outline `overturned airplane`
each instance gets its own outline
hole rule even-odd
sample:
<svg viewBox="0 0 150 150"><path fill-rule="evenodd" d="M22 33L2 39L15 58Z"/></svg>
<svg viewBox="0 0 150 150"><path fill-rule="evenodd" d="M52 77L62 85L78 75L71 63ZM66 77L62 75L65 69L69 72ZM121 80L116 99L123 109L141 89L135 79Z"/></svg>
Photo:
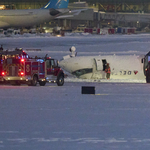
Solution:
<svg viewBox="0 0 150 150"><path fill-rule="evenodd" d="M110 80L111 79L128 79L145 80L146 78L146 73L148 65L148 63L150 60L150 52L144 56L128 55L116 56L118 55L113 55L93 56L80 56L82 57L76 56L76 49L74 46L69 50L71 51L71 55L64 56L62 60L59 63L59 64L63 69L79 78L84 79L106 79L106 75L105 71L107 63L109 63L111 70Z"/></svg>

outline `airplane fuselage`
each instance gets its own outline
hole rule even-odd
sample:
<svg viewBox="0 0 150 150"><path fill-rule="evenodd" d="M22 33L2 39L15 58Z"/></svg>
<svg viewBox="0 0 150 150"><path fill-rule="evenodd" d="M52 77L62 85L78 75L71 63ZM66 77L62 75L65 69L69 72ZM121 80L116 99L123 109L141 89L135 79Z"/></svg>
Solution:
<svg viewBox="0 0 150 150"><path fill-rule="evenodd" d="M123 56L109 55L107 56L92 56L74 57L70 58L60 61L59 65L65 70L69 72L79 78L84 79L106 79L106 75L105 70L106 64L109 63L110 64L111 72L111 79L139 79L144 80L145 78L145 76L143 70L143 63L141 62L142 58L143 57L135 56L136 55L130 56Z"/></svg>
<svg viewBox="0 0 150 150"><path fill-rule="evenodd" d="M64 13L68 12L68 9L60 9L56 10L55 8L54 12L50 9L26 9L22 10L0 10L0 28L18 27L31 27L35 25L38 25L42 23L47 22L51 20ZM56 16L55 14L56 12Z"/></svg>
<svg viewBox="0 0 150 150"><path fill-rule="evenodd" d="M50 20L55 18L63 14L68 12L69 11L67 7L68 7L69 0L50 0L45 6L39 9L28 9L10 10L0 10L0 28L19 27L19 28L26 27L31 27L35 25L38 25L42 23L50 21Z"/></svg>
<svg viewBox="0 0 150 150"><path fill-rule="evenodd" d="M24 10L0 10L0 28L15 27L28 27L36 25L34 24L39 24L54 18L54 17L49 14L49 9L28 9Z"/></svg>

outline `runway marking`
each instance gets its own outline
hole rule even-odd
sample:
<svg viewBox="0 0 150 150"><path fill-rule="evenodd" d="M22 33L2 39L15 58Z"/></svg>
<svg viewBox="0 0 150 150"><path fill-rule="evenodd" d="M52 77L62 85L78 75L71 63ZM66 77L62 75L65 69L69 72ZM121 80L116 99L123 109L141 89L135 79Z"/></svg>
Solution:
<svg viewBox="0 0 150 150"><path fill-rule="evenodd" d="M93 94L96 95L110 95L108 94Z"/></svg>
<svg viewBox="0 0 150 150"><path fill-rule="evenodd" d="M54 86L49 85L49 86L46 87L56 87L58 86Z"/></svg>

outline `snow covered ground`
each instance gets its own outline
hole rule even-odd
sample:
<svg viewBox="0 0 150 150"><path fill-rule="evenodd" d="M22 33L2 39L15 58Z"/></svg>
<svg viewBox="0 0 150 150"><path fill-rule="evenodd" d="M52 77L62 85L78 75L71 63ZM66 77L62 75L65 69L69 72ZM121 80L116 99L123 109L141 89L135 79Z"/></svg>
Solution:
<svg viewBox="0 0 150 150"><path fill-rule="evenodd" d="M0 150L142 150L140 149L149 150L150 148L150 114L150 85L143 82L128 83L121 81L103 83L105 82L100 82L80 80L70 76L62 87L59 87L55 84L48 84L44 87L31 87L24 85L20 86L0 85ZM150 49L150 34L142 34L140 35L121 35L91 36L79 35L62 37L40 36L25 37L21 36L5 38L0 38L0 44L2 44L5 49L13 49L22 47L23 49L40 48L41 52L29 52L31 56L48 54L52 57L60 59L65 55L69 54L69 49L73 44L77 49L78 55L102 55L106 54L127 55L145 55ZM81 90L82 86L95 86L96 95L81 94Z"/></svg>

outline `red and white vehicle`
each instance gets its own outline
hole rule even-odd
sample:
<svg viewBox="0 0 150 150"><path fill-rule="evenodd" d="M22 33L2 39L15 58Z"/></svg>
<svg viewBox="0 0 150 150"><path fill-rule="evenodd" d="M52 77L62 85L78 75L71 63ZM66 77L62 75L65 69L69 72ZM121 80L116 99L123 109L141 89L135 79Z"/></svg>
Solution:
<svg viewBox="0 0 150 150"><path fill-rule="evenodd" d="M21 50L22 51L17 51L9 52L9 55L5 55L5 57L6 58L2 59L1 69L0 67L1 73L1 80L7 82L8 82L13 85L27 84L32 86L36 86L39 81L40 86L44 86L46 83L47 82L56 82L58 86L62 86L64 83L64 74L62 70L58 65L57 60L51 58L47 58L47 57L42 59L40 58L29 58L29 57L25 52Z"/></svg>

